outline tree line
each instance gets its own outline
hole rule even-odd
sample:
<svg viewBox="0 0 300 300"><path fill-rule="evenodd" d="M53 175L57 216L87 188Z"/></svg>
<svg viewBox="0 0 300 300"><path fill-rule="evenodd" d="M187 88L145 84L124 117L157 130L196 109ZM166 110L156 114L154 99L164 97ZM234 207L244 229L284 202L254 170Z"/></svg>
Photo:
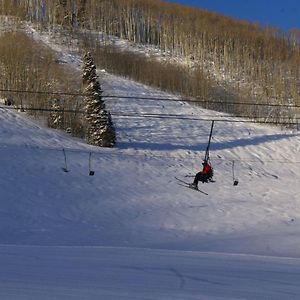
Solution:
<svg viewBox="0 0 300 300"><path fill-rule="evenodd" d="M75 136L85 138L89 144L105 147L114 147L116 140L116 136L109 112L105 109L105 105L101 98L102 91L96 75L96 67L91 56L85 56L83 73L81 80L80 73L73 77L73 72L59 62L57 57L53 51L28 37L26 34L18 32L6 32L0 36L0 66L1 74L0 79L1 97L4 98L7 105L13 105L17 108L28 113L41 120L50 127L57 129L63 129ZM76 86L82 87L84 97L80 96L64 95L58 93L74 93ZM25 93L22 91L39 91L43 93ZM9 90L18 91L20 92L9 92ZM83 111L83 114L78 112Z"/></svg>
<svg viewBox="0 0 300 300"><path fill-rule="evenodd" d="M0 88L3 90L15 90L21 92L1 92L1 97L7 99L8 102L23 111L27 109L27 112L32 115L52 124L50 120L54 116L49 116L49 112L41 112L40 109L46 110L59 104L61 110L78 110L81 100L72 96L48 96L52 93L67 92L74 92L74 88L80 86L80 75L78 79L72 75L71 70L59 63L58 59L54 52L50 49L33 40L23 33L18 32L6 32L0 36L0 67L1 71L0 82ZM61 120L54 127L70 131L73 135L82 136L77 114L63 114ZM41 91L44 93L24 93L21 91Z"/></svg>
<svg viewBox="0 0 300 300"><path fill-rule="evenodd" d="M16 14L21 18L39 22L43 26L49 27L58 25L70 31L83 30L87 32L91 30L103 31L108 39L110 35L116 36L137 43L154 45L174 56L179 55L189 59L193 62L194 70L186 69L184 73L189 75L188 79L193 87L185 89L196 91L192 96L198 95L201 100L209 94L211 98L221 97L225 104L228 97L235 97L242 102L264 103L300 105L300 93L299 89L300 77L299 65L300 61L300 30L294 29L288 32L284 32L276 28L266 27L244 21L239 21L203 10L169 3L158 0L37 0L10 1L0 0L2 13L9 13ZM277 119L284 117L292 117L298 112L291 109L264 110L259 107L230 107L230 111L237 112L243 111L250 115L256 114L264 118ZM143 69L136 62L134 71L129 67L129 73L141 73ZM116 49L96 49L99 54L108 53L114 51L121 57ZM168 68L172 69L171 65L159 66L152 60L152 69ZM193 86L192 81L197 77L203 83ZM140 61L127 53L127 58L123 54L123 58ZM222 95L218 90L228 91Z"/></svg>

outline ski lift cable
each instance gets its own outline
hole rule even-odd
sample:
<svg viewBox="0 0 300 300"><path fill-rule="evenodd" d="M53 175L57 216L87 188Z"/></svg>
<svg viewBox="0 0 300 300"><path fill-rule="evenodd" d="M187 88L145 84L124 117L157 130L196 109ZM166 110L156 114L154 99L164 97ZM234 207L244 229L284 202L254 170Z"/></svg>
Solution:
<svg viewBox="0 0 300 300"><path fill-rule="evenodd" d="M127 113L115 111L111 111L111 115L123 117L131 117L160 118L181 119L196 120L205 120L212 121L213 117L215 121L229 120L232 121L242 122L243 120L238 120L240 118L246 119L250 116L242 115L231 115L227 114L223 115L205 115L205 118L198 118L194 115L172 114L165 114L141 113L133 112ZM68 109L61 108L63 109L47 108L34 108L23 106L18 107L10 106L0 106L0 109L18 110L49 112L75 113L82 113L80 114L86 113L82 110ZM281 120L293 121L293 125L300 118L286 117L280 117L280 121ZM251 116L250 120L244 120L245 121L260 120L265 118L261 116L255 117ZM281 124L279 121L260 121L263 123L270 123ZM226 117L228 119L222 119ZM230 120L235 118L236 120ZM292 124L289 121L288 124Z"/></svg>
<svg viewBox="0 0 300 300"><path fill-rule="evenodd" d="M282 118L282 120L287 120L286 122L282 121L263 121L261 117L252 117L246 121L247 116L243 116L243 120L239 120L237 116L222 116L222 118L219 118L218 115L214 116L216 118L211 118L211 115L203 118L199 117L199 118L192 116L165 114L153 114L133 113L129 114L112 112L111 115L116 116L128 118L146 118L169 119L183 120L198 121L206 121L210 122L214 121L218 122L239 123L267 124L280 125L295 125L295 126L299 125L299 118L295 119L287 118ZM18 107L4 106L0 106L0 109L23 110L49 112L54 111L52 112L73 113L84 113L84 111L76 110L57 109L37 108Z"/></svg>
<svg viewBox="0 0 300 300"><path fill-rule="evenodd" d="M102 98L107 98L108 100L117 99L135 99L139 100L160 101L167 101L176 102L180 101L194 103L214 104L231 105L254 106L277 107L300 108L300 105L294 104L295 105L287 104L263 103L244 102L232 101L226 101L226 102L219 100L220 101L213 100L215 101L211 101L196 99L186 98L174 99L176 98L152 97L148 97L136 95L132 96L124 95L101 95ZM0 89L0 92L17 93L40 94L48 95L63 96L87 96L88 94L81 92L58 92L42 91L24 90L4 89Z"/></svg>
<svg viewBox="0 0 300 300"><path fill-rule="evenodd" d="M99 148L99 151L94 151L90 149L77 149L65 147L63 148L51 148L39 147L37 148L33 146L32 147L28 146L27 149L31 151L31 150L38 151L50 151L63 152L65 157L66 150L68 153L76 153L81 154L81 153L94 155L95 156L102 156L106 155L111 156L119 156L121 153L115 153L111 151L105 152L104 153L103 148ZM259 159L236 158L219 157L218 155L213 155L213 161L224 161L228 162L230 159L236 161L243 162L250 163L248 162L258 163L262 163ZM275 162L279 163L296 164L300 164L300 161L287 160L279 159L271 159L269 160L264 160L263 163L274 163ZM133 153L122 153L122 155L129 156L134 156L132 157L141 156L146 157L144 151L140 153L136 151ZM150 158L166 158L166 155L159 155L152 152ZM178 160L178 157L168 155L167 158ZM195 160L195 157L186 156L184 159ZM15 148L20 148L19 146L15 146ZM183 159L181 156L180 160Z"/></svg>

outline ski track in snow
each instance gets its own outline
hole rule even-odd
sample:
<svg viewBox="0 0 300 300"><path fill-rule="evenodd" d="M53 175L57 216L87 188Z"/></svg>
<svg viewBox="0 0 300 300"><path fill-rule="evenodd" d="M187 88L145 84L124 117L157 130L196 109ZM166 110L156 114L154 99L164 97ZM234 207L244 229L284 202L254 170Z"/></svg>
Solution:
<svg viewBox="0 0 300 300"><path fill-rule="evenodd" d="M181 187L174 181L174 176L189 180L199 170L207 144L211 123L207 121L179 119L137 118L113 116L118 142L115 149L103 149L91 146L62 132L45 128L24 114L0 108L1 201L0 212L0 263L4 269L0 276L0 299L101 299L169 299L300 299L299 281L300 267L299 261L300 243L298 231L300 221L299 188L300 143L299 132L244 123L232 123L216 122L211 145L211 158L215 171L216 182L199 186L208 196ZM179 101L148 101L140 99L107 98L106 106L113 113L173 114L208 119L219 114L182 102L179 97L103 72L98 72L105 95L173 98ZM76 68L80 68L80 58L32 30L33 37L41 39L58 52ZM96 176L88 176L88 156L92 151L92 167ZM235 173L240 185L233 186L232 161L235 161ZM62 149L66 151L69 173L63 172L64 160ZM244 254L245 255L213 254L188 251L201 251ZM251 256L250 254L273 256L273 258ZM294 259L278 258L287 256Z"/></svg>

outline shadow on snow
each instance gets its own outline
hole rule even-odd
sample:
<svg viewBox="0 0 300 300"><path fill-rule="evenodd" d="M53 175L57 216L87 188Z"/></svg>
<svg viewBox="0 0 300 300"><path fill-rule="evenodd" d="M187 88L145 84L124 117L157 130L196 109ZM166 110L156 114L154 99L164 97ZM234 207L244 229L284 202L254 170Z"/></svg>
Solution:
<svg viewBox="0 0 300 300"><path fill-rule="evenodd" d="M188 144L182 145L178 144L166 143L142 142L138 142L132 141L134 142L120 142L117 146L121 149L153 150L164 151L186 150L193 151L201 151L205 150L207 146L207 142L190 145ZM257 145L270 142L275 141L287 139L298 135L296 134L275 134L263 136L239 139L225 142L216 142L212 139L211 150L221 150Z"/></svg>

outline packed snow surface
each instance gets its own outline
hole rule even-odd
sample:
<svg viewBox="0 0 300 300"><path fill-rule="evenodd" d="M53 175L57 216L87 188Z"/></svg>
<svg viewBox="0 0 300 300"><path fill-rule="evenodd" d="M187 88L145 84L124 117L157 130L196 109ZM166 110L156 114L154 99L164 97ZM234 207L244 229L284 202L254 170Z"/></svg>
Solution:
<svg viewBox="0 0 300 300"><path fill-rule="evenodd" d="M299 192L300 138L298 131L242 122L232 122L223 114L206 110L182 101L178 97L103 72L99 74L104 94L115 97L106 98L106 105L112 114L117 133L117 147L110 149L93 147L62 132L45 128L24 114L1 106L0 113L1 200L0 205L0 299L229 299L300 299L300 238L299 234L300 214ZM194 174L200 170L208 140L212 119L216 120L209 154L214 168L216 182L198 185L208 196L181 186L175 176L191 183ZM173 99L177 101L146 100L145 97ZM95 174L89 177L89 156L91 152L91 167ZM75 56L69 56L76 65L80 60ZM238 179L239 185L233 186L233 179Z"/></svg>

